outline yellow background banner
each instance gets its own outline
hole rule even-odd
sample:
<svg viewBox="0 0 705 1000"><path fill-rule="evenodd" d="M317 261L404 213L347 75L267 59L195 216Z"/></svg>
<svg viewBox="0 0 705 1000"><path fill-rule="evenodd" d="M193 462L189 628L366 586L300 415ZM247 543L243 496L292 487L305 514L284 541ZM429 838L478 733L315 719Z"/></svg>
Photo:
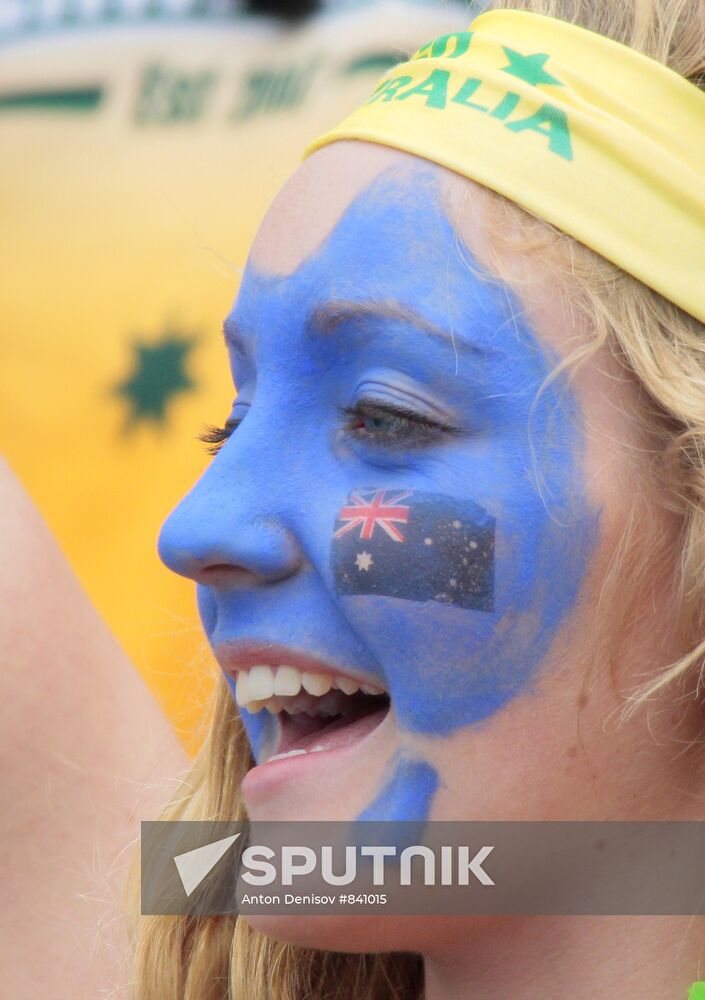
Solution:
<svg viewBox="0 0 705 1000"><path fill-rule="evenodd" d="M42 511L86 589L191 748L196 745L198 719L212 683L213 667L198 624L193 585L170 574L157 560L156 540L161 521L204 469L208 456L196 437L205 423L222 423L230 411L233 393L220 331L254 232L274 193L299 162L305 144L357 105L385 69L437 34L463 28L469 17L463 5L395 2L330 9L293 28L272 20L194 10L122 11L112 3L83 19L75 13L48 22L14 23L0 39L0 166L2 290L0 309L2 337L0 446Z"/></svg>

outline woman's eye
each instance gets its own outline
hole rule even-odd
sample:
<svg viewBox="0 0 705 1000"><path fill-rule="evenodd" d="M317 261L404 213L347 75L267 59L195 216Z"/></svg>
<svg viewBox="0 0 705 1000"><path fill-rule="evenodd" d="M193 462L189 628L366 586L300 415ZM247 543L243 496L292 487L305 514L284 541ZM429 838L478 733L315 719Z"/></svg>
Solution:
<svg viewBox="0 0 705 1000"><path fill-rule="evenodd" d="M361 401L351 407L342 408L341 412L345 421L344 430L357 439L381 446L408 446L422 445L453 432L454 428L443 422L425 417L409 409L370 402ZM198 437L207 447L207 451L212 455L216 455L242 421L241 417L229 419L223 426L207 425Z"/></svg>
<svg viewBox="0 0 705 1000"><path fill-rule="evenodd" d="M412 410L363 400L350 407L343 408L342 412L345 418L344 429L356 439L378 445L397 445L404 446L423 445L453 431L450 425L421 415Z"/></svg>
<svg viewBox="0 0 705 1000"><path fill-rule="evenodd" d="M231 418L225 422L224 426L220 427L213 425L207 425L202 432L198 435L198 439L202 442L207 445L207 451L212 455L216 455L241 422L242 418L237 419Z"/></svg>

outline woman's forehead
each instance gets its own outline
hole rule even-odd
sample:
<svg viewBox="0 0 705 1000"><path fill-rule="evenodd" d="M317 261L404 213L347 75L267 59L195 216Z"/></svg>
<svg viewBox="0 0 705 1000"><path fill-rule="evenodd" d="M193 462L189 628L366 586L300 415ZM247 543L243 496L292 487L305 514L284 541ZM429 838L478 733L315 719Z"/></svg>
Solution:
<svg viewBox="0 0 705 1000"><path fill-rule="evenodd" d="M294 177L270 211L249 261L234 310L226 322L226 329L242 331L236 339L261 341L262 330L309 330L323 312L350 315L350 307L366 308L368 324L381 322L383 313L394 326L414 314L416 327L446 331L448 339L491 340L509 320L507 293L482 277L459 249L457 233L448 215L441 169L424 160L367 144L348 144L348 149L335 149L336 161L312 160Z"/></svg>
<svg viewBox="0 0 705 1000"><path fill-rule="evenodd" d="M274 200L253 244L245 277L230 320L241 321L245 331L259 328L265 311L271 323L278 308L292 319L292 304L306 298L310 312L317 303L312 300L375 298L416 305L429 318L463 337L464 333L510 347L516 335L514 317L521 315L552 355L563 356L574 350L583 334L563 297L556 294L555 281L533 254L514 253L521 302L512 287L493 276L488 230L492 229L490 192L440 166L404 152L370 143L347 141L324 147L303 163Z"/></svg>
<svg viewBox="0 0 705 1000"><path fill-rule="evenodd" d="M391 208L396 193L401 199L404 179L412 171L417 177L424 176L430 185L444 172L434 165L403 152L378 145L351 141L338 143L324 148L306 160L285 185L273 202L257 234L251 250L248 263L260 274L275 277L285 277L292 274L316 252L336 228L352 202L382 174L387 175L386 196ZM395 193L394 174L399 178L399 190Z"/></svg>

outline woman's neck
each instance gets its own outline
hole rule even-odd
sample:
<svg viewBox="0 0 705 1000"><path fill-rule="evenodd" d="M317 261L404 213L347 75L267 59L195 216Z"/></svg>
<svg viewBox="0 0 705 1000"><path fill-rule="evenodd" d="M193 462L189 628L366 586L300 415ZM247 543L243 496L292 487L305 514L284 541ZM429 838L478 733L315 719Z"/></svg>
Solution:
<svg viewBox="0 0 705 1000"><path fill-rule="evenodd" d="M705 976L705 917L562 917L494 918L474 918L465 925L466 935L462 943L456 939L449 949L426 957L426 1000L507 1000L510 996L528 1000L668 1000L686 1000L690 984Z"/></svg>

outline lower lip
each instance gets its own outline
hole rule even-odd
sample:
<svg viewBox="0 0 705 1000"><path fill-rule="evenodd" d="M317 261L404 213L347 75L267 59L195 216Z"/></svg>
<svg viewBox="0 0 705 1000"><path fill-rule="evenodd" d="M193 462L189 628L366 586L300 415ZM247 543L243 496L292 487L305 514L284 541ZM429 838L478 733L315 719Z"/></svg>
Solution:
<svg viewBox="0 0 705 1000"><path fill-rule="evenodd" d="M269 761L255 766L246 775L242 783L242 793L249 802L261 801L274 794L277 788L291 780L301 778L319 768L329 768L341 762L346 755L350 755L363 748L372 737L381 730L391 714L388 707L367 716L350 726L351 733L347 733L345 728L335 733L331 740L335 745L322 750L313 750ZM325 733L318 741L325 746Z"/></svg>

